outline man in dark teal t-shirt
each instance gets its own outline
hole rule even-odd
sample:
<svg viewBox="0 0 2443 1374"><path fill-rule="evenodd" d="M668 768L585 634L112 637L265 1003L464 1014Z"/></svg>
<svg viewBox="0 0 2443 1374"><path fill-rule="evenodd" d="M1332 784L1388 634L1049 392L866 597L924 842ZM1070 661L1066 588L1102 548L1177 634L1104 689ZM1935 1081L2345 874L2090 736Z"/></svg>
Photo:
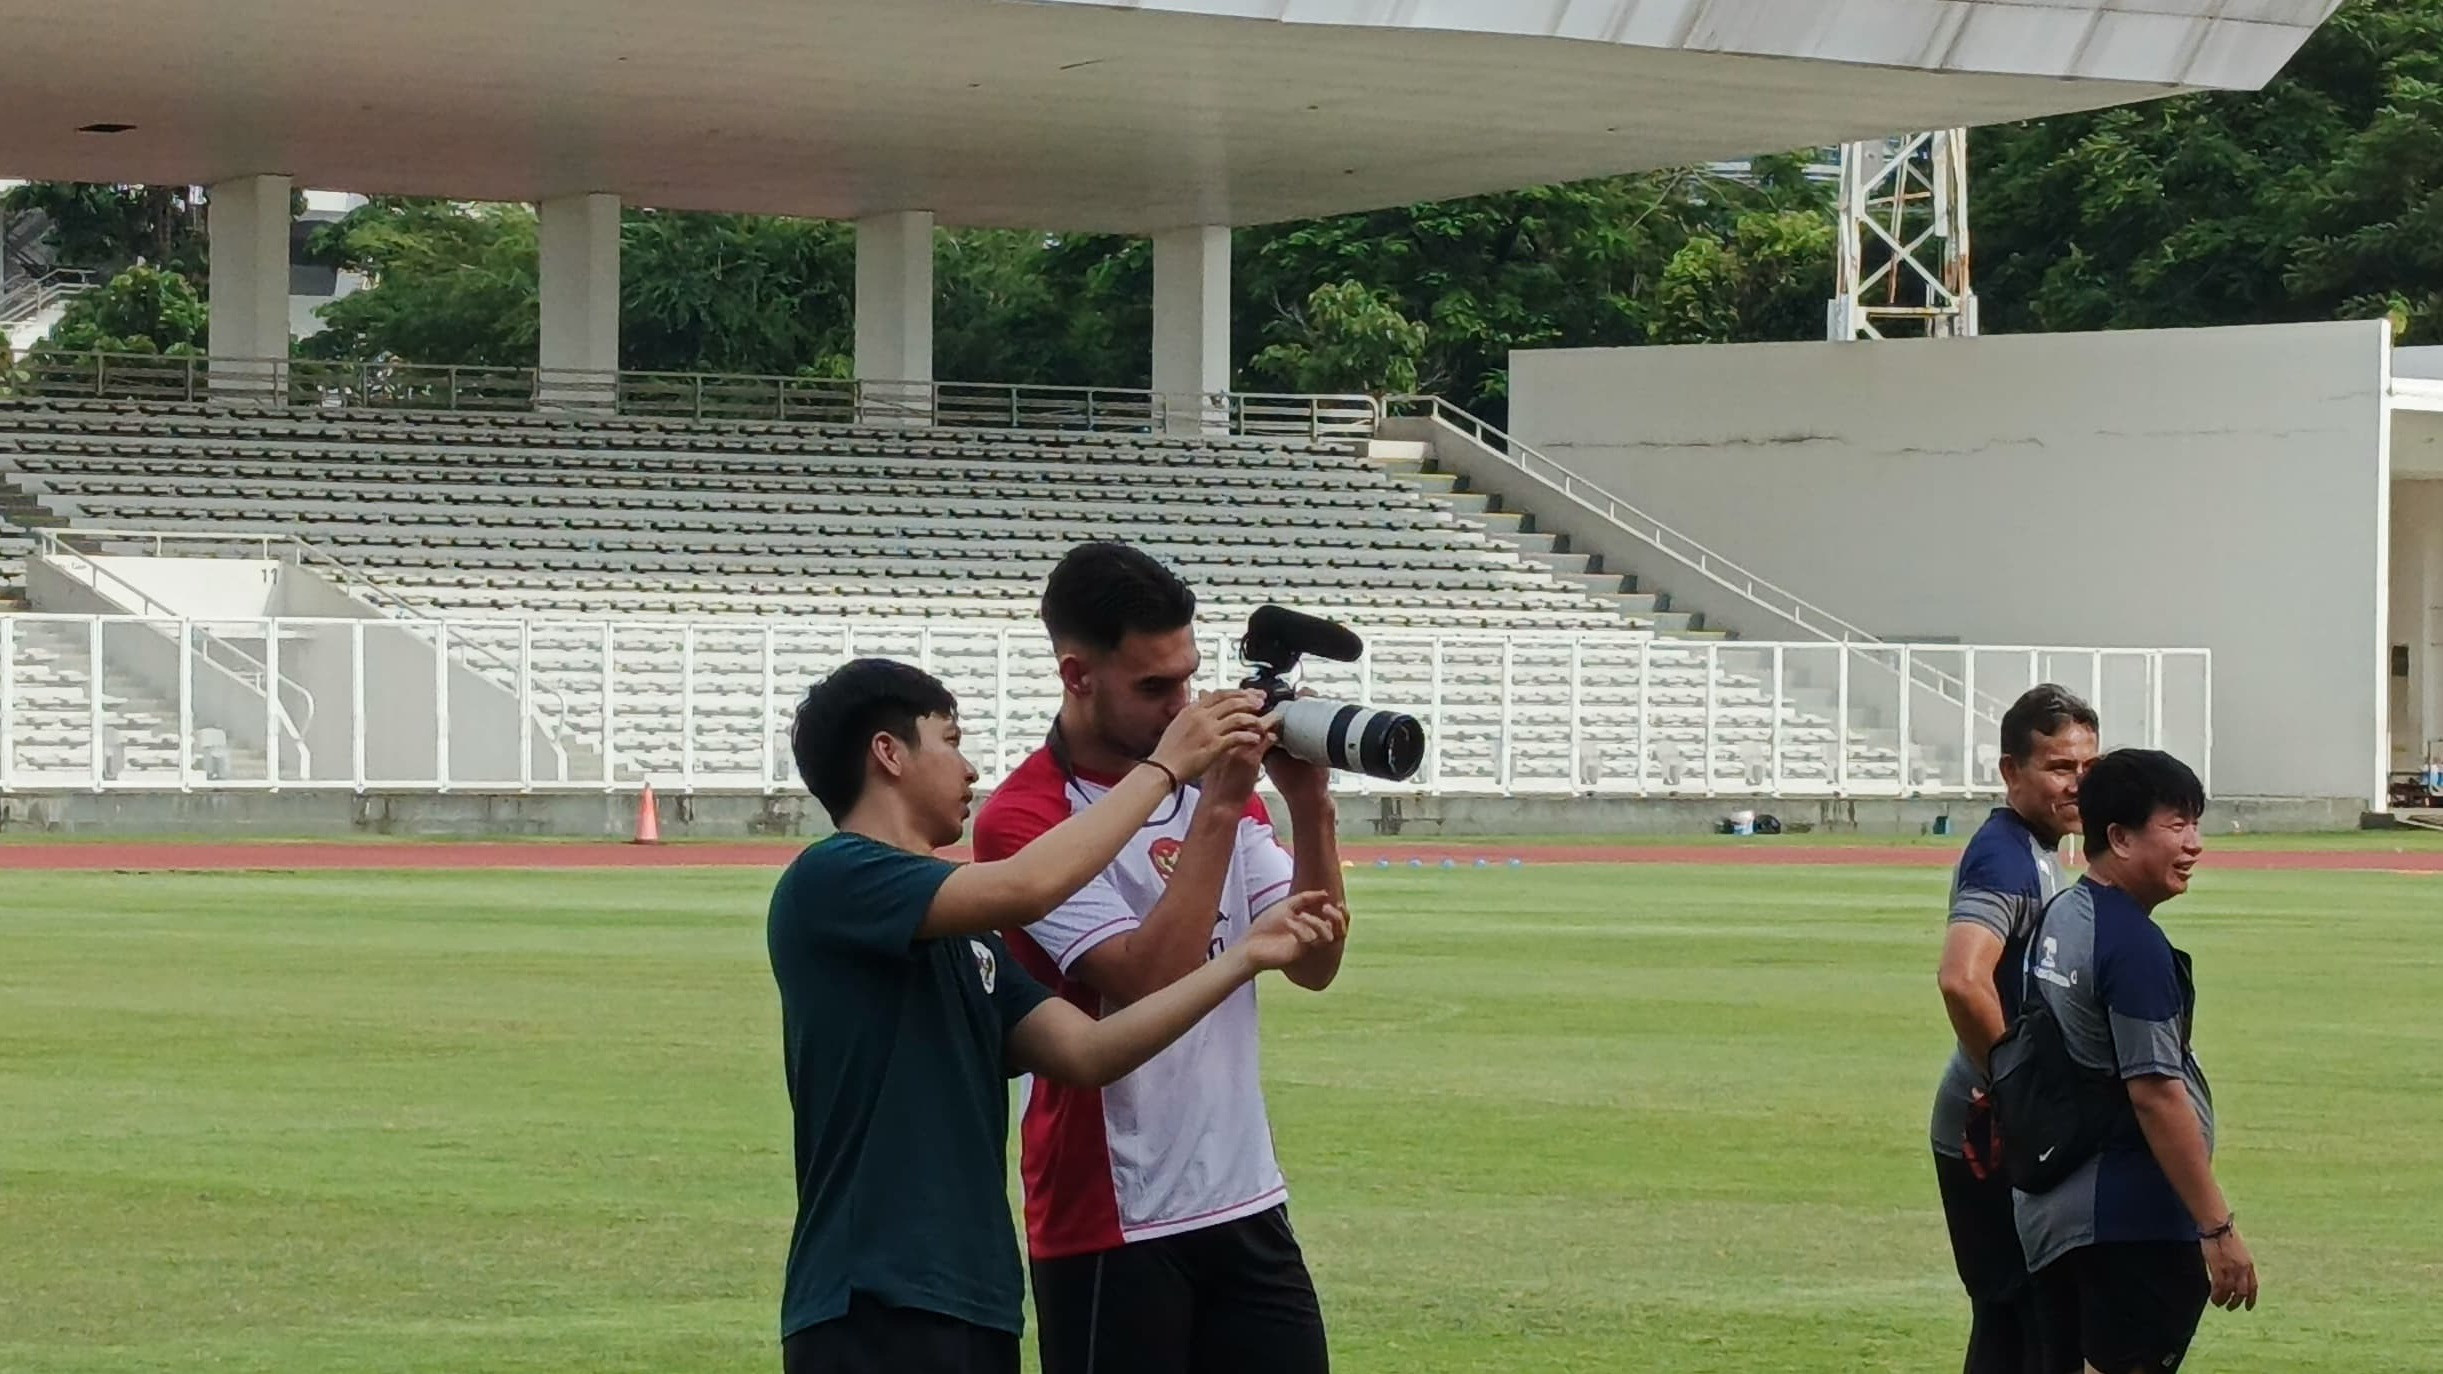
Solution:
<svg viewBox="0 0 2443 1374"><path fill-rule="evenodd" d="M1007 955L997 934L920 940L924 917L955 864L843 832L807 849L782 877L772 901L769 952L781 991L786 1071L794 1102L797 1177L813 1182L791 1241L783 1324L802 1328L849 1311L855 1300L942 1315L980 1328L1007 1329L1017 1321L1024 1293L1004 1180L1008 1104L1005 1044L1012 1030L1049 995Z"/></svg>
<svg viewBox="0 0 2443 1374"><path fill-rule="evenodd" d="M857 660L818 683L797 712L793 744L800 772L840 832L804 851L778 882L769 911L766 943L782 1006L785 1072L793 1113L797 1212L783 1284L782 1331L785 1374L1015 1374L1022 1325L1023 1272L1006 1194L1007 1078L1021 1071L1080 1085L1106 1085L1143 1064L1260 971L1280 968L1345 932L1346 917L1324 892L1299 893L1190 975L1098 1020L1048 993L1011 960L996 931L1042 919L1107 867L1160 803L1229 752L1257 757L1275 741L1254 693L1215 693L1180 715L1155 751L1105 797L1009 860L960 866L932 854L962 836L977 775L960 753L955 698L929 674L888 660Z"/></svg>

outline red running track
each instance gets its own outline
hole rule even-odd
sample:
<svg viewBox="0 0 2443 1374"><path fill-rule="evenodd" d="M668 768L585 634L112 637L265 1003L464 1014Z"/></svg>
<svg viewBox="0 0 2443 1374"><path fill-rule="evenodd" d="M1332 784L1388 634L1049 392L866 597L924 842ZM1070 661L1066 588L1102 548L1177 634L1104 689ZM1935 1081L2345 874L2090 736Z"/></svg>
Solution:
<svg viewBox="0 0 2443 1374"><path fill-rule="evenodd" d="M794 856L794 847L778 843L692 843L645 846L616 843L396 842L392 843L236 842L222 843L101 842L0 844L0 870L77 871L307 871L646 868L780 868ZM1402 867L1412 858L1436 868L1446 858L1470 867L1478 857L1500 864L1516 856L1529 864L1667 864L1733 866L1864 866L1947 867L1957 860L1951 847L1854 845L1625 845L1373 844L1361 842L1343 845L1344 859L1368 867L1383 859ZM2443 874L2443 848L2401 852L2217 851L2208 845L2207 866L2235 870L2362 871ZM966 852L952 849L946 856L963 860Z"/></svg>

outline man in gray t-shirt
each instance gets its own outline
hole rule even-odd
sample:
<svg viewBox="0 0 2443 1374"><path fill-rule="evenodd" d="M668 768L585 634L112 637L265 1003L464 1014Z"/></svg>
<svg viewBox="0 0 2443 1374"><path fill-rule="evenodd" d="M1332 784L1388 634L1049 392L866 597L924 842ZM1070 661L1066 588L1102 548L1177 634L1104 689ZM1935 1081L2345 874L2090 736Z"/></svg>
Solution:
<svg viewBox="0 0 2443 1374"><path fill-rule="evenodd" d="M1986 1054L2017 1006L2019 981L2014 956L2043 907L2064 885L2056 850L2062 837L2078 829L2077 787L2097 751L2097 715L2060 686L2033 688L2011 707L2001 722L2002 773L2008 805L1996 809L1966 845L1953 881L1939 981L1956 1042L1934 1099L1931 1129L1936 1174L1959 1277L1971 1300L1971 1327L1964 1367L1966 1374L2043 1374L2038 1315L2014 1223L2009 1185L1991 1169L1990 1138L1973 1160L1968 1147L1972 1133L1982 1136Z"/></svg>
<svg viewBox="0 0 2443 1374"><path fill-rule="evenodd" d="M2257 1284L2253 1263L2212 1171L2215 1119L2208 1083L2190 1046L2197 999L2188 956L2172 946L2153 912L2185 890L2199 853L2203 789L2194 773L2168 754L2122 749L2096 762L2079 795L2090 872L2047 907L2021 957L2022 999L2041 998L2058 1025L2063 1046L2078 1066L2116 1076L2126 1091L2129 1112L2073 1174L2041 1194L2015 1193L2016 1220L2057 1367L2127 1374L2178 1369L2209 1298L2222 1307L2254 1306Z"/></svg>

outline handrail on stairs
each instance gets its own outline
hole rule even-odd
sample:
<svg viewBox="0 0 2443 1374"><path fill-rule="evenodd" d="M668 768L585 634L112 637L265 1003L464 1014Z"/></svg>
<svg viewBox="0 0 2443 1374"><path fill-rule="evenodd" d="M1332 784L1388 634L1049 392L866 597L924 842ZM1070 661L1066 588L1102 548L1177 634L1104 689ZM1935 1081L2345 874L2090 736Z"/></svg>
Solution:
<svg viewBox="0 0 2443 1374"><path fill-rule="evenodd" d="M268 663L214 633L207 623L198 622L153 598L140 587L98 562L96 556L73 546L70 539L79 535L107 536L109 532L65 529L38 530L39 546L44 556L76 565L94 588L136 603L142 616L185 622L198 637L198 648L204 661L247 683L267 698L285 739L296 751L301 777L311 778L311 748L306 736L316 716L316 703L310 688L284 672L274 673ZM292 710L288 701L292 693L301 704L301 712Z"/></svg>
<svg viewBox="0 0 2443 1374"><path fill-rule="evenodd" d="M1868 663L1882 664L1876 650L1890 642L1748 570L1703 543L1679 531L1530 446L1436 395L1401 395L1383 401L1384 416L1422 418L1445 425L1518 470L1524 476L1690 570L1816 638L1838 645ZM1965 705L1973 696L1978 716L1997 724L2007 704L1943 670L1912 657L1911 675L1955 705Z"/></svg>
<svg viewBox="0 0 2443 1374"><path fill-rule="evenodd" d="M34 318L54 304L83 293L99 283L95 274L84 269L54 268L39 275L10 283L0 294L0 325L14 325Z"/></svg>
<svg viewBox="0 0 2443 1374"><path fill-rule="evenodd" d="M340 582L342 586L376 604L393 609L393 618L441 624L446 618L437 607L398 592L303 537L291 534L281 537L298 566L310 568ZM553 755L556 777L567 782L571 763L562 735L574 732L568 699L560 690L538 681L529 662L524 678L529 710L535 723L543 727L542 739ZM461 655L491 665L517 679L519 666L488 646L460 641L452 647ZM551 703L546 714L545 698Z"/></svg>
<svg viewBox="0 0 2443 1374"><path fill-rule="evenodd" d="M41 531L43 552L74 557L139 602L145 615L174 619L185 618L69 545L68 537L149 544L153 557L164 557L172 544L235 547L254 550L255 556L271 561L288 561L324 574L365 599L393 609L393 618L440 623L444 618L436 610L392 590L308 540L287 531L79 528ZM556 779L568 781L571 761L562 735L573 732L566 696L526 674L528 707L552 755ZM456 642L449 652L496 668L515 679L518 665L485 645ZM283 675L282 683L304 695L308 724L313 717L312 694ZM238 650L229 650L261 669L260 663Z"/></svg>

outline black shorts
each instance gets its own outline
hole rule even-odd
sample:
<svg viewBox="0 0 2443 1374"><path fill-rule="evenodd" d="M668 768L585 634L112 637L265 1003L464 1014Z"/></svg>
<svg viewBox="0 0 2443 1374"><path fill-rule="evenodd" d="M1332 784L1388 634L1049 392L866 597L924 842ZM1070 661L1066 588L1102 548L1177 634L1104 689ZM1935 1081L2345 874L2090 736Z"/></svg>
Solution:
<svg viewBox="0 0 2443 1374"><path fill-rule="evenodd" d="M879 1305L857 1296L846 1315L796 1332L783 1342L783 1374L1019 1374L1021 1345L1017 1335L931 1312Z"/></svg>
<svg viewBox="0 0 2443 1374"><path fill-rule="evenodd" d="M1965 1160L1935 1152L1934 1156L1937 1181L1957 1272L1969 1297L1982 1301L2006 1300L2026 1289L2031 1281L2016 1225L2011 1186L2001 1174L1980 1180Z"/></svg>
<svg viewBox="0 0 2443 1374"><path fill-rule="evenodd" d="M2060 1257L2035 1276L2049 1344L2065 1373L2079 1369L2078 1359L2106 1374L2166 1374L2180 1368L2212 1290L2201 1246L2195 1241L2102 1244L2082 1247Z"/></svg>
<svg viewBox="0 0 2443 1374"><path fill-rule="evenodd" d="M1320 1305L1283 1206L1241 1220L1094 1254L1035 1262L1031 1266L1042 1374L1324 1374L1329 1367Z"/></svg>
<svg viewBox="0 0 2443 1374"><path fill-rule="evenodd" d="M2010 1185L2001 1175L1979 1179L1965 1160L1934 1152L1935 1169L1956 1268L1971 1303L1971 1321L1962 1374L2052 1374L2055 1364L2044 1345L2044 1325L2017 1231Z"/></svg>

